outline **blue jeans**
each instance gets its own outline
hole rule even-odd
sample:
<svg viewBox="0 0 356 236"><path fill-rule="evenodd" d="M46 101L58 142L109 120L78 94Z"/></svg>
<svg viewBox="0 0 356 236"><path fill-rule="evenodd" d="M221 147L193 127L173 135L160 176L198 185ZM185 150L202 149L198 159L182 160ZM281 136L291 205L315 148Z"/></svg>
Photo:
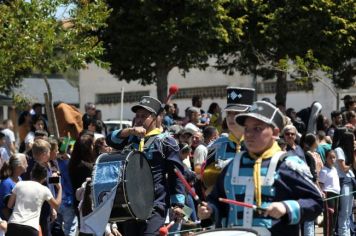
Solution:
<svg viewBox="0 0 356 236"><path fill-rule="evenodd" d="M314 221L305 221L303 225L304 230L304 234L302 235L307 236L314 236L315 234L315 230Z"/></svg>
<svg viewBox="0 0 356 236"><path fill-rule="evenodd" d="M78 220L74 210L73 206L65 206L65 204L61 204L59 209L57 221L61 223L63 222L63 230L65 235L68 236L75 236L78 226Z"/></svg>
<svg viewBox="0 0 356 236"><path fill-rule="evenodd" d="M338 227L338 235L346 236L350 236L350 221L352 212L353 202L353 194L351 193L353 190L352 183L345 183L347 184L342 184L341 189L339 206Z"/></svg>

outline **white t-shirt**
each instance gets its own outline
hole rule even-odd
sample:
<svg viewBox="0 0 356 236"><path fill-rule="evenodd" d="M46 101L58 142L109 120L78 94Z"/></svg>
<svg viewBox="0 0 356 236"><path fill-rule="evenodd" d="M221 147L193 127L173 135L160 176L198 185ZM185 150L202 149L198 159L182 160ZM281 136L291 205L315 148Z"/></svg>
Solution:
<svg viewBox="0 0 356 236"><path fill-rule="evenodd" d="M6 142L6 149L9 155L11 155L11 153L10 146L15 143L16 139L15 141L15 135L13 131L11 129L7 128L1 131L1 132L5 134Z"/></svg>
<svg viewBox="0 0 356 236"><path fill-rule="evenodd" d="M203 146L205 145L199 144L194 151L193 156L194 167L196 165L200 165L205 161L207 157L208 151L207 147Z"/></svg>
<svg viewBox="0 0 356 236"><path fill-rule="evenodd" d="M49 189L45 186L44 186L37 182L33 181L22 181L17 183L13 190L16 195L16 201L13 212L9 220L9 223L14 223L29 226L39 230L39 221L41 208L44 201L49 201L53 196Z"/></svg>
<svg viewBox="0 0 356 236"><path fill-rule="evenodd" d="M356 177L351 169L346 173L339 167L338 161L336 162L336 166L338 173L338 174L340 178L351 177ZM346 163L346 157L344 152L342 148L340 147L336 147L334 151L335 151L337 158L337 160L341 160L345 161Z"/></svg>
<svg viewBox="0 0 356 236"><path fill-rule="evenodd" d="M30 131L26 136L24 140L25 144L33 143L34 142L35 134L34 132Z"/></svg>
<svg viewBox="0 0 356 236"><path fill-rule="evenodd" d="M340 192L340 185L338 173L336 168L335 167L329 168L325 166L321 169L321 170L319 174L319 182L322 183L323 183L323 189L321 189L325 192L332 192L336 194L339 194Z"/></svg>
<svg viewBox="0 0 356 236"><path fill-rule="evenodd" d="M1 168L5 162L9 160L10 158L10 156L9 156L7 151L5 147L0 147L0 170Z"/></svg>

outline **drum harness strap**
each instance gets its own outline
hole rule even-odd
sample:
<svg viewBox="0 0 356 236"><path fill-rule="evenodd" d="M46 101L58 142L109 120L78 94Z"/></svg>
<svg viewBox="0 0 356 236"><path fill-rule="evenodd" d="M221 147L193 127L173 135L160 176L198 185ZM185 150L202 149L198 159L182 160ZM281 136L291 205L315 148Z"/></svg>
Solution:
<svg viewBox="0 0 356 236"><path fill-rule="evenodd" d="M239 176L240 165L242 156L246 152L238 152L234 158L231 176L231 182L232 186L236 185L245 186L246 190L245 191L245 195L244 202L254 204L254 189L255 189L253 177L251 176ZM279 152L275 153L271 159L266 176L261 176L262 186L272 186L274 182L274 176L276 168L278 164L279 160L281 160L286 153L282 151L277 151ZM253 209L249 208L244 208L243 217L243 227L252 227L253 219ZM235 197L235 193L230 193L229 196ZM237 217L235 215L229 217ZM235 187L230 188L233 190Z"/></svg>

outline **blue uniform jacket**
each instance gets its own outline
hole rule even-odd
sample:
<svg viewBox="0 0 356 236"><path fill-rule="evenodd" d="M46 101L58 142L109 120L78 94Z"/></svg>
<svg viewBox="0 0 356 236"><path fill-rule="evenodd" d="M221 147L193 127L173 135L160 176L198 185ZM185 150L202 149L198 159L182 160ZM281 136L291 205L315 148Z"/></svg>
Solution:
<svg viewBox="0 0 356 236"><path fill-rule="evenodd" d="M299 235L299 223L305 221L312 221L321 213L323 204L320 192L310 179L310 173L306 173L306 165L298 156L290 156L279 159L273 178L274 180L272 186L262 186L262 207L266 207L273 202L282 202L286 207L288 213L280 219L273 219L270 217L265 217L256 211L253 212L253 220L252 226L268 228L272 235L290 235ZM233 198L238 201L244 201L246 187L239 185L232 185L232 168L234 161L232 161L223 170L214 189L207 199L209 205L213 210L212 220L215 221L217 227L227 227L242 226L243 220L244 208L219 202L217 198ZM253 172L254 159L250 158L249 154L246 152L241 156L240 165L239 176L244 177L252 176ZM262 160L261 167L261 176L265 176L272 158Z"/></svg>
<svg viewBox="0 0 356 236"><path fill-rule="evenodd" d="M176 140L169 135L169 133L162 133L157 135L151 136L145 138L145 144L151 137L154 141L144 149L145 156L151 167L154 184L154 191L155 195L154 206L155 209L166 210L171 205L184 205L185 199L185 191L183 183L179 179L174 172L174 167L178 168L184 175L184 169L183 164L179 157L179 148ZM125 148L130 148L136 150L138 150L140 139L135 136L129 136L126 138L120 138L120 134L121 130L116 130L107 136L107 144L118 150L122 150Z"/></svg>

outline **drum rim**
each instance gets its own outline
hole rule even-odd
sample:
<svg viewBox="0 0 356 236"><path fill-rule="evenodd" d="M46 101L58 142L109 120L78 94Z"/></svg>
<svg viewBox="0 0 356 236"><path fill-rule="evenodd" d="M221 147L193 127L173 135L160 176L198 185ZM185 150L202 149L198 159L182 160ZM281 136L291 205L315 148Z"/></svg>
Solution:
<svg viewBox="0 0 356 236"><path fill-rule="evenodd" d="M131 203L128 198L127 195L126 181L123 181L123 190L124 198L126 199L127 203L128 209L131 215L132 216L137 220L143 220L138 218L137 218L133 211L131 207ZM130 153L126 156L125 167L127 166L129 162L128 158L136 153L140 153L146 161L150 169L151 169L151 165L150 164L147 160L146 156L144 153L137 150L132 150L134 151L128 152ZM127 168L124 168L123 175L125 178L123 179L126 179ZM152 181L153 179L153 177L152 172L150 172L152 177ZM154 197L153 200L152 207L154 204ZM146 220L150 217L148 216ZM154 192L153 193L154 195Z"/></svg>
<svg viewBox="0 0 356 236"><path fill-rule="evenodd" d="M255 233L256 236L259 236L259 233L255 230L252 228L236 227L232 227L234 228L222 228L209 230L205 231L197 232L196 235L201 235L205 233L216 232L222 231L220 232L229 231L234 231L234 230L250 232L251 233Z"/></svg>

